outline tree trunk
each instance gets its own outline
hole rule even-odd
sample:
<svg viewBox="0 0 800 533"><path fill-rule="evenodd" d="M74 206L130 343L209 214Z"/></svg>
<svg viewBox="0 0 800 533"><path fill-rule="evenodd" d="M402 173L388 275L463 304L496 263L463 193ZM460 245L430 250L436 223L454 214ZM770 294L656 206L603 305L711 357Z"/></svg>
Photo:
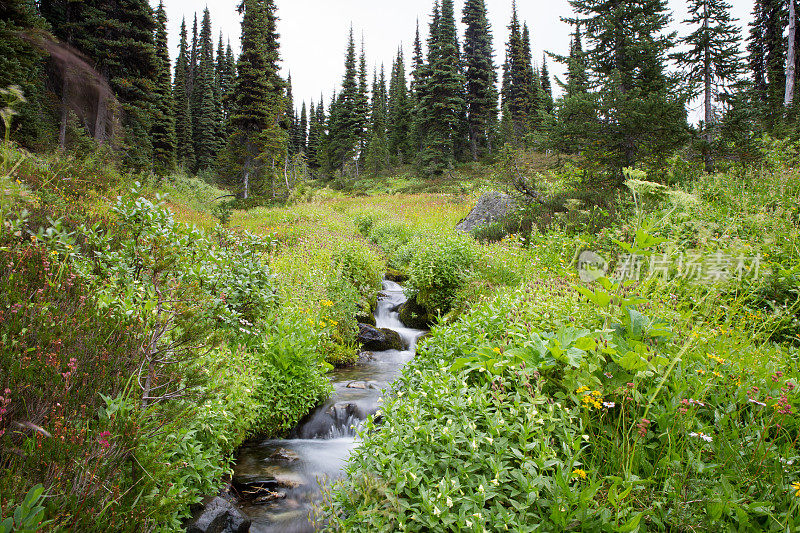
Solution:
<svg viewBox="0 0 800 533"><path fill-rule="evenodd" d="M705 142L704 153L704 157L705 169L708 174L714 172L714 163L711 152L711 147L713 140L713 134L711 126L713 121L712 94L711 52L708 38L704 48L704 69L703 73L704 79L704 113L705 127L704 138ZM708 5L706 4L704 11L704 26L705 34L708 35L709 31L709 20Z"/></svg>
<svg viewBox="0 0 800 533"><path fill-rule="evenodd" d="M248 168L246 168L244 173L243 188L243 199L246 200L248 199L249 191L249 177L250 173Z"/></svg>
<svg viewBox="0 0 800 533"><path fill-rule="evenodd" d="M102 144L106 139L106 132L108 108L106 95L100 92L98 99L97 112L95 119L95 129L94 136L95 140L98 144Z"/></svg>
<svg viewBox="0 0 800 533"><path fill-rule="evenodd" d="M69 113L68 98L69 100L68 92L69 88L68 83L68 74L65 66L65 71L63 74L62 91L61 116L59 134L59 147L62 152L66 149L66 132Z"/></svg>
<svg viewBox="0 0 800 533"><path fill-rule="evenodd" d="M784 115L793 103L794 97L795 82L796 76L796 48L795 44L796 36L796 17L795 0L788 0L789 4L789 19L788 42L788 47L786 69L786 80L784 100Z"/></svg>

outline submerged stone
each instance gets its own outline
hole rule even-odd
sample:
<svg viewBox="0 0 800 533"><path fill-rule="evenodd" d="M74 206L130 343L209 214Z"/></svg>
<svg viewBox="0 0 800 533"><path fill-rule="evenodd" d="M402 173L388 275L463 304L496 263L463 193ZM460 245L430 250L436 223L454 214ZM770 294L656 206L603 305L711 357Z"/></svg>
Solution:
<svg viewBox="0 0 800 533"><path fill-rule="evenodd" d="M218 496L212 499L203 509L197 517L191 522L187 528L187 533L245 533L250 530L251 520L229 502L223 498Z"/></svg>

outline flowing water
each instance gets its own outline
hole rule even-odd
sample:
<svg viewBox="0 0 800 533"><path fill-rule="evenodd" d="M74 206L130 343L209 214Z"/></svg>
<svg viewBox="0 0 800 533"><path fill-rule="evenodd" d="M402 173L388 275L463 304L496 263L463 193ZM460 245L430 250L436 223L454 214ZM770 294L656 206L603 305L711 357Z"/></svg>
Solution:
<svg viewBox="0 0 800 533"><path fill-rule="evenodd" d="M397 331L408 348L402 351L392 350L373 353L372 359L354 366L333 371L329 374L335 391L329 399L306 416L291 433L288 439L266 441L245 446L240 449L234 469L234 486L252 488L253 498L240 499L240 509L252 519L251 533L272 532L290 533L315 531L308 515L313 505L321 499L320 482L330 482L341 476L344 465L352 450L358 445L356 437L359 427L367 417L378 412L381 390L400 375L403 367L414 357L416 341L424 332L404 327L395 308L406 301L402 288L394 282L384 281L382 294L378 301L375 317L378 328L388 328Z"/></svg>

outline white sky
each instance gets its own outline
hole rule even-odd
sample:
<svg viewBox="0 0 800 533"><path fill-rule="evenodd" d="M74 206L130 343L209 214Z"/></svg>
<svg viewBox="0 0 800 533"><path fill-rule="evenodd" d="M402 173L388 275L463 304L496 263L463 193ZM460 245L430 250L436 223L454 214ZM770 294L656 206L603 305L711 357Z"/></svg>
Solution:
<svg viewBox="0 0 800 533"><path fill-rule="evenodd" d="M303 101L318 100L322 92L327 107L332 91L341 83L345 49L351 22L357 39L364 37L369 69L384 63L388 74L398 46L402 44L408 71L417 17L420 22L420 30L424 41L434 0L277 0L282 63L284 75L291 70L296 107L300 107ZM568 0L517 0L519 17L528 23L531 33L534 59L539 63L544 50L566 55L568 51L570 26L560 21L560 17L573 15ZM209 0L205 3L189 0L164 0L167 9L169 40L173 58L177 55L181 17L186 16L189 39L195 10L200 21L205 6L209 6L214 31L215 47L220 31L238 53L240 18L235 9L240 0ZM511 11L511 0L485 0L493 32L497 65L502 64ZM751 19L753 0L728 0L733 6L733 15L739 19L739 26L745 28ZM686 0L668 0L675 13L674 20L678 23L685 18ZM547 60L551 75L561 75L564 68ZM460 21L464 0L455 0L456 17ZM159 0L150 0L155 7Z"/></svg>

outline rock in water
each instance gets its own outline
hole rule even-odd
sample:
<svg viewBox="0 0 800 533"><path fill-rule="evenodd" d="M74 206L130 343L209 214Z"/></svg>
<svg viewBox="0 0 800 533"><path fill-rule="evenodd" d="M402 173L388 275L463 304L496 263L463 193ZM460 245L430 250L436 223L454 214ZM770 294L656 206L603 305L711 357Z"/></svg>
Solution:
<svg viewBox="0 0 800 533"><path fill-rule="evenodd" d="M291 462L299 460L298 454L293 451L284 448L280 448L270 455L271 459L281 460Z"/></svg>
<svg viewBox="0 0 800 533"><path fill-rule="evenodd" d="M215 497L207 504L200 514L187 528L187 533L246 533L250 530L251 521L228 501L220 497Z"/></svg>
<svg viewBox="0 0 800 533"><path fill-rule="evenodd" d="M392 330L385 328L378 329L366 324L359 324L359 331L358 340L363 346L365 350L373 351L402 350L405 348L404 344L399 334Z"/></svg>
<svg viewBox="0 0 800 533"><path fill-rule="evenodd" d="M410 328L423 330L428 328L432 323L432 321L428 314L426 309L418 303L415 296L406 301L408 302L402 304L398 310L400 319L403 324Z"/></svg>
<svg viewBox="0 0 800 533"><path fill-rule="evenodd" d="M457 224L456 231L469 232L477 227L490 224L501 219L512 211L517 207L516 201L510 196L504 193L496 191L492 191L483 194L478 201L476 205L464 219Z"/></svg>

